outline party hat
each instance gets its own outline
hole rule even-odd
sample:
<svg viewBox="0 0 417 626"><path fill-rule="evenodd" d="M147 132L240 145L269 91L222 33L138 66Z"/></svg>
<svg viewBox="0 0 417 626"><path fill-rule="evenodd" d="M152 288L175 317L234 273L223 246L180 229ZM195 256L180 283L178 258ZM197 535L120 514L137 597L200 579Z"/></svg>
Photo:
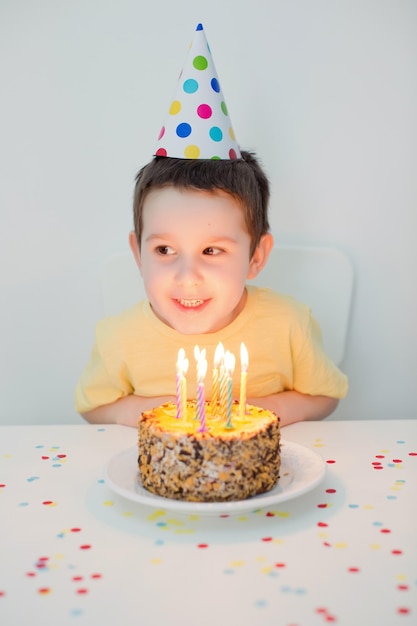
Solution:
<svg viewBox="0 0 417 626"><path fill-rule="evenodd" d="M198 24L182 71L180 75L175 94L169 110L168 118L161 130L155 155L159 156L190 159L219 159L228 160L242 158L236 141L210 50L202 24Z"/></svg>

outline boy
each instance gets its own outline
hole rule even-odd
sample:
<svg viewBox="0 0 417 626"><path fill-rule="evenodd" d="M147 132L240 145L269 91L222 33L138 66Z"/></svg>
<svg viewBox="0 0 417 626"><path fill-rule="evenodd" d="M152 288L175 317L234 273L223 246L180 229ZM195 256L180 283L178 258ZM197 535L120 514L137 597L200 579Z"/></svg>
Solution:
<svg viewBox="0 0 417 626"><path fill-rule="evenodd" d="M220 340L233 354L238 354L241 340L249 351L248 402L272 410L280 416L282 426L300 420L322 418L330 414L347 391L347 379L323 352L318 328L307 307L287 298L246 285L246 280L255 278L266 262L273 243L268 224L267 207L269 193L268 182L253 155L243 152L241 160L221 161L191 160L157 157L138 173L134 202L135 232L130 233L130 245L143 279L149 302L143 302L117 317L104 320L97 327L97 340L92 359L77 388L77 408L88 421L99 423L115 422L136 427L139 413L169 400L175 402L175 365L178 349L183 346L187 354L192 355L195 344L206 349L208 362L213 363L215 349ZM239 372L234 373L234 398L239 399ZM189 390L196 389L191 366L187 376ZM207 397L210 397L210 382L207 376Z"/></svg>
<svg viewBox="0 0 417 626"><path fill-rule="evenodd" d="M136 181L134 203L134 232L130 233L129 243L144 282L147 299L119 316L99 322L92 357L77 386L76 407L86 420L96 423L117 423L136 427L140 413L175 398L175 365L179 348L184 348L187 356L193 355L195 345L206 349L208 363L213 363L215 349L220 341L234 354L239 354L241 341L246 344L250 360L247 383L247 402L273 411L280 417L282 426L301 420L323 418L330 414L347 392L347 379L324 353L317 324L305 305L267 290L247 286L245 281L256 277L267 261L273 242L268 223L269 182L253 154L241 151L236 144L201 24L190 51L190 73L183 72L180 89L170 109L171 118L160 136L161 143L153 160L139 171ZM196 370L191 366L187 375L188 397L196 397ZM238 400L240 371L236 368L233 377L233 395ZM202 76L209 71L210 89L204 93ZM210 375L206 379L206 398L211 397ZM187 109L191 117L184 123ZM207 98L220 98L220 104Z"/></svg>

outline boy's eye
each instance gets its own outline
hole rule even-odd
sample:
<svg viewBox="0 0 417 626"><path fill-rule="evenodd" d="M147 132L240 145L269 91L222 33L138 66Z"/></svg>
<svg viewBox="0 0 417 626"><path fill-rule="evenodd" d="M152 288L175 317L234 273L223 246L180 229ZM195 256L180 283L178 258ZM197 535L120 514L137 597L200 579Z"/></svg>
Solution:
<svg viewBox="0 0 417 626"><path fill-rule="evenodd" d="M157 246L156 251L158 254L163 255L168 255L173 254L173 250L171 247L164 245L160 245L162 246Z"/></svg>
<svg viewBox="0 0 417 626"><path fill-rule="evenodd" d="M209 248L204 249L203 254L208 255L216 255L220 253L220 249L212 247L207 247Z"/></svg>

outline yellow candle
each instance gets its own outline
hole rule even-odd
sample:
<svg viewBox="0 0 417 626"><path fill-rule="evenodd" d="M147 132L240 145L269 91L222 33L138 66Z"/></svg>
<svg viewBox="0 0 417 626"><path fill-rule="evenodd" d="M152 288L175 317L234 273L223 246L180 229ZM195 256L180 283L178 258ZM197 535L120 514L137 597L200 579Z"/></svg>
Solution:
<svg viewBox="0 0 417 626"><path fill-rule="evenodd" d="M246 412L247 396L247 379L248 357L248 352L246 346L242 341L240 350L241 366L240 394L239 407L239 413L241 418L243 418Z"/></svg>
<svg viewBox="0 0 417 626"><path fill-rule="evenodd" d="M181 391L181 417L186 420L187 417L187 394L186 375L188 368L189 362L187 358L184 358L182 364L182 374L180 383Z"/></svg>

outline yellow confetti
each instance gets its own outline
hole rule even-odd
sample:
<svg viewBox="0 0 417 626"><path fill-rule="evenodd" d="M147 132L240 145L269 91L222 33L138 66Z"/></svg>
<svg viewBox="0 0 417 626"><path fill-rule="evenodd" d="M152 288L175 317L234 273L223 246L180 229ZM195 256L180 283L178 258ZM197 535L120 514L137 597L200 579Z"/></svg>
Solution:
<svg viewBox="0 0 417 626"><path fill-rule="evenodd" d="M103 504L105 506L114 506L114 502L110 500L106 500L108 501L104 501Z"/></svg>
<svg viewBox="0 0 417 626"><path fill-rule="evenodd" d="M346 548L348 544L344 542L339 542L334 544L335 548L342 549Z"/></svg>
<svg viewBox="0 0 417 626"><path fill-rule="evenodd" d="M166 520L167 524L170 524L176 526L183 526L184 524L184 522L176 519L168 519Z"/></svg>
<svg viewBox="0 0 417 626"><path fill-rule="evenodd" d="M165 511L161 510L156 510L147 518L150 522L151 521L158 519L160 517L165 515Z"/></svg>
<svg viewBox="0 0 417 626"><path fill-rule="evenodd" d="M151 558L151 563L155 565L158 565L162 563L162 559L160 558L153 558L152 560Z"/></svg>
<svg viewBox="0 0 417 626"><path fill-rule="evenodd" d="M381 549L381 545L379 544L370 544L370 549L373 550L377 550Z"/></svg>
<svg viewBox="0 0 417 626"><path fill-rule="evenodd" d="M241 567L245 565L245 562L241 560L236 560L238 561L232 561L230 565L232 566L230 567Z"/></svg>

